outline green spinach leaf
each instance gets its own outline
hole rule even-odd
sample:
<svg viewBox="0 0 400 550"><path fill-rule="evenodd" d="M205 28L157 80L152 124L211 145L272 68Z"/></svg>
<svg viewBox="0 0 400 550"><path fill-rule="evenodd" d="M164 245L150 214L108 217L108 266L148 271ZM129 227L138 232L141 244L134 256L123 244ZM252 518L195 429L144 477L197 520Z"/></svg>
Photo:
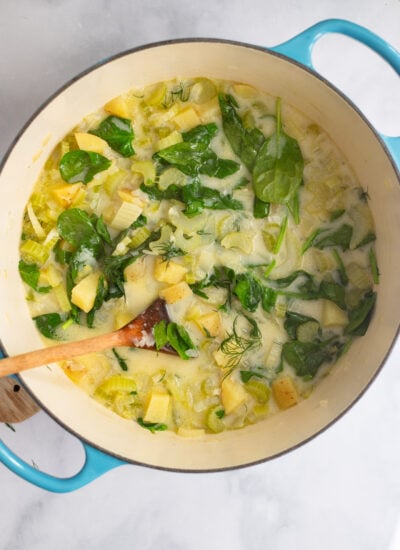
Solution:
<svg viewBox="0 0 400 550"><path fill-rule="evenodd" d="M119 354L114 347L113 349L112 347L112 352L118 363L122 371L128 371L128 367L126 362Z"/></svg>
<svg viewBox="0 0 400 550"><path fill-rule="evenodd" d="M297 331L300 326L311 321L314 322L318 322L314 318L309 316L303 315L299 313L291 311L287 311L285 316L284 327L288 335L291 340L297 340Z"/></svg>
<svg viewBox="0 0 400 550"><path fill-rule="evenodd" d="M241 119L235 109L239 107L233 96L220 94L219 97L219 102L222 118L223 128L225 135L229 142L234 152L249 170L252 171L259 150L265 139L261 131L256 128L248 129L245 128Z"/></svg>
<svg viewBox="0 0 400 550"><path fill-rule="evenodd" d="M111 166L111 161L102 155L98 153L82 150L74 150L64 154L60 161L59 168L62 178L68 183L73 183L82 182L86 184L91 181L96 174L107 169Z"/></svg>
<svg viewBox="0 0 400 550"><path fill-rule="evenodd" d="M90 130L90 133L95 135L106 141L112 149L116 151L125 157L133 156L135 152L132 146L132 141L134 137L134 133L130 119L123 118L113 115L111 115L102 121L96 130Z"/></svg>
<svg viewBox="0 0 400 550"><path fill-rule="evenodd" d="M257 197L262 201L277 204L292 205L296 197L303 178L304 160L298 142L293 138L285 134L282 128L281 115L280 100L277 100L277 120L276 131L263 144L258 152L253 170L253 181L254 191Z"/></svg>
<svg viewBox="0 0 400 550"><path fill-rule="evenodd" d="M297 376L313 378L323 363L333 361L340 352L343 346L339 341L331 339L327 341L317 342L302 342L295 340L284 343L282 347L282 357L295 371Z"/></svg>
<svg viewBox="0 0 400 550"><path fill-rule="evenodd" d="M47 314L40 315L33 318L39 331L46 337L50 339L59 340L60 338L57 332L57 328L65 321L65 317L57 313L49 313Z"/></svg>
<svg viewBox="0 0 400 550"><path fill-rule="evenodd" d="M39 282L40 272L39 267L35 264L29 264L20 259L18 266L19 272L21 277L24 282L37 292L42 293L47 293L51 290L52 286L39 286Z"/></svg>
<svg viewBox="0 0 400 550"><path fill-rule="evenodd" d="M335 246L339 247L344 251L349 250L353 229L349 224L342 224L339 228L328 233L319 234L315 240L313 241L312 245L319 249L323 249L329 247Z"/></svg>
<svg viewBox="0 0 400 550"><path fill-rule="evenodd" d="M144 421L140 416L137 420L137 423L143 428L147 429L151 432L154 433L160 431L164 431L168 429L167 425L163 423L157 423Z"/></svg>
<svg viewBox="0 0 400 550"><path fill-rule="evenodd" d="M371 320L376 301L376 292L370 291L366 293L358 306L349 312L349 323L344 331L346 335L359 336L365 335Z"/></svg>

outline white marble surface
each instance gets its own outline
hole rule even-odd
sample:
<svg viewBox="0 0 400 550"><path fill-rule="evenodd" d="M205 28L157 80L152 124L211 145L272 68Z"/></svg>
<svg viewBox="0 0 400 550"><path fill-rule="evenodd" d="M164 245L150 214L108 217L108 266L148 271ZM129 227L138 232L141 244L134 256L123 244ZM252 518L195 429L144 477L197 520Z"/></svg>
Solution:
<svg viewBox="0 0 400 550"><path fill-rule="evenodd" d="M400 347L398 343L377 380L363 398L333 427L300 449L265 464L233 472L191 475L161 472L132 466L118 468L77 492L61 495L49 493L28 484L0 465L0 550L98 550L139 548L143 550L259 550L263 549L352 550L400 550ZM122 50L156 40L188 36L219 37L272 46L287 39L313 23L329 17L346 18L366 26L400 49L400 0L202 0L141 0L0 0L0 157L4 154L17 131L46 97L71 77L97 61ZM320 71L349 94L380 131L395 135L400 133L400 79L369 51L343 37L325 37L315 51L315 64ZM81 444L41 412L28 421L16 426L16 432L0 426L0 436L29 462L33 461L40 469L60 475L71 475L79 469L83 459Z"/></svg>

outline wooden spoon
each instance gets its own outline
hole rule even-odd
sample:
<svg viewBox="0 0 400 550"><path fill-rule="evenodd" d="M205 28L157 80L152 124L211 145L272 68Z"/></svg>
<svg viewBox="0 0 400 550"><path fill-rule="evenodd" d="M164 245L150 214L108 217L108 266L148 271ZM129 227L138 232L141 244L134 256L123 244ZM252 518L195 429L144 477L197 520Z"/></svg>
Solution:
<svg viewBox="0 0 400 550"><path fill-rule="evenodd" d="M156 350L152 332L154 325L162 320L169 321L169 318L164 300L158 299L142 313L132 321L120 329L111 333L101 335L88 339L61 344L7 358L0 360L0 377L19 372L35 367L89 353L101 351L120 346L127 346L150 350ZM175 350L168 345L158 351L170 354L176 354Z"/></svg>

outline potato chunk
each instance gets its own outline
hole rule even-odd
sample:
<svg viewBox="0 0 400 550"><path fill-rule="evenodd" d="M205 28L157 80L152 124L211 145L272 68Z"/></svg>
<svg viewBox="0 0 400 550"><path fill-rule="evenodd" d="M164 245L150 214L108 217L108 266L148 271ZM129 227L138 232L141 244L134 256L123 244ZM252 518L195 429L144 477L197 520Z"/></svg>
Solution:
<svg viewBox="0 0 400 550"><path fill-rule="evenodd" d="M157 281L171 284L175 284L183 280L184 277L187 272L187 268L176 262L172 260L168 261L164 261L161 257L155 257L154 273L154 277Z"/></svg>
<svg viewBox="0 0 400 550"><path fill-rule="evenodd" d="M333 302L329 300L324 300L323 303L322 313L322 317L321 322L324 327L343 326L347 325L348 321L348 317L345 311L340 308Z"/></svg>
<svg viewBox="0 0 400 550"><path fill-rule="evenodd" d="M246 401L248 397L248 395L242 385L233 381L229 378L225 378L221 385L221 400L226 413L229 414L233 411L240 405Z"/></svg>
<svg viewBox="0 0 400 550"><path fill-rule="evenodd" d="M168 413L170 401L170 395L159 390L152 390L147 406L144 417L144 421L149 422L163 423L166 421Z"/></svg>
<svg viewBox="0 0 400 550"><path fill-rule="evenodd" d="M190 287L184 280L174 285L168 287L160 291L159 296L164 299L166 303L171 304L182 300L192 295L193 293Z"/></svg>
<svg viewBox="0 0 400 550"><path fill-rule="evenodd" d="M288 376L284 376L275 380L272 384L272 389L273 395L280 409L287 409L297 404L299 400L299 396L292 377Z"/></svg>
<svg viewBox="0 0 400 550"><path fill-rule="evenodd" d="M79 149L87 151L95 152L100 154L104 154L104 149L108 146L106 141L99 137L95 135L88 133L82 133L78 132L74 134Z"/></svg>
<svg viewBox="0 0 400 550"><path fill-rule="evenodd" d="M84 278L72 288L71 298L71 302L82 310L87 313L92 309L94 304L97 292L97 288L100 275L100 272L93 272Z"/></svg>
<svg viewBox="0 0 400 550"><path fill-rule="evenodd" d="M195 322L206 336L210 336L212 337L217 336L222 332L222 327L221 318L219 312L215 311L202 315L195 319Z"/></svg>

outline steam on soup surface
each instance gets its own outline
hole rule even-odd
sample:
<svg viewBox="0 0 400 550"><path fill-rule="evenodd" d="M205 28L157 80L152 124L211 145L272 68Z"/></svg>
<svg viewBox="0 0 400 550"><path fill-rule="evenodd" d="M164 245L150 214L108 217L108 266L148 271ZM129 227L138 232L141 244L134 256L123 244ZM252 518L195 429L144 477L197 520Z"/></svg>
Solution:
<svg viewBox="0 0 400 550"><path fill-rule="evenodd" d="M152 336L143 343L162 347L169 342L180 357L130 348L119 348L62 362L65 373L89 394L119 415L153 431L169 429L187 437L242 427L293 406L309 396L316 384L357 337L366 334L376 297L373 288L379 277L374 250L375 233L367 196L336 146L317 125L277 98L240 83L196 78L158 83L113 99L97 112L87 117L59 143L44 167L26 208L20 245L20 273L27 286L27 297L32 317L45 338L65 340L79 339L120 328L160 297L165 300L171 322L156 324Z"/></svg>

